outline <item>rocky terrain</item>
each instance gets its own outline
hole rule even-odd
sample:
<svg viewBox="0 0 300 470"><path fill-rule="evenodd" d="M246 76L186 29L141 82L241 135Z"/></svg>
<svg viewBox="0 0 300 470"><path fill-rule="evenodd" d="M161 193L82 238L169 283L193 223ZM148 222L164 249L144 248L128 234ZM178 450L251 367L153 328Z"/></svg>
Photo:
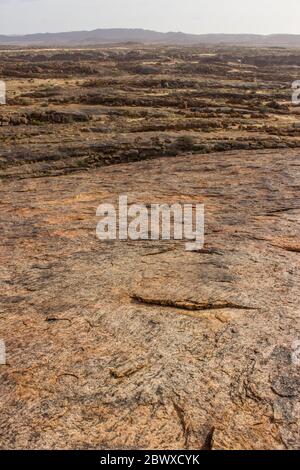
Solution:
<svg viewBox="0 0 300 470"><path fill-rule="evenodd" d="M297 54L288 51L227 49L205 51L192 48L129 49L124 47L88 51L2 50L1 75L8 83L8 105L0 108L1 207L0 338L6 345L7 363L0 366L0 449L299 449L300 339L299 189L300 163L298 108L290 105L290 83L298 77ZM103 202L116 203L119 194L127 194L130 203L205 203L205 247L197 252L185 252L185 241L99 241L96 236L96 208Z"/></svg>
<svg viewBox="0 0 300 470"><path fill-rule="evenodd" d="M124 46L115 48L68 50L0 50L0 77L7 84L7 105L0 107L0 174L3 178L62 174L119 162L128 162L163 156L176 156L184 152L199 153L221 152L231 150L298 148L300 144L300 108L291 104L291 83L299 78L300 55L294 51L271 49L213 48L143 47L132 49Z"/></svg>

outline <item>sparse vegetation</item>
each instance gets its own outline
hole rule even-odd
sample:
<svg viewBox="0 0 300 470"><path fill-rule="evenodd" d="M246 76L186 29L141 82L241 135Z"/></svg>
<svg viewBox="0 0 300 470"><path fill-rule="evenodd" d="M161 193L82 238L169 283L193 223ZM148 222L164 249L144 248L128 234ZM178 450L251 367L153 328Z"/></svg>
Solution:
<svg viewBox="0 0 300 470"><path fill-rule="evenodd" d="M280 49L262 49L230 47L158 47L128 45L124 47L58 51L27 49L20 51L13 49L0 52L0 75L9 81L7 106L0 108L2 175L22 172L22 164L27 173L31 167L38 173L37 163L44 157L42 173L71 171L77 158L82 168L184 153L210 152L240 149L300 147L298 108L290 105L290 91L288 84L298 77L298 54ZM12 157L11 142L15 143ZM16 125L20 128L16 136Z"/></svg>

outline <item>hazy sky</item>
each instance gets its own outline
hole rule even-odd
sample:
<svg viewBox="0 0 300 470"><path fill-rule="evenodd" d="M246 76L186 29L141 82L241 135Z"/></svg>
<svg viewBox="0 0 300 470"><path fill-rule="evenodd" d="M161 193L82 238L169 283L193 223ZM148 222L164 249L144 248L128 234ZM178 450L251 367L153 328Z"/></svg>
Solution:
<svg viewBox="0 0 300 470"><path fill-rule="evenodd" d="M258 33L262 34L277 33L300 33L300 0L0 0L0 34L20 34L36 32L49 32L118 27L135 28L139 27L163 31L179 31L195 33Z"/></svg>

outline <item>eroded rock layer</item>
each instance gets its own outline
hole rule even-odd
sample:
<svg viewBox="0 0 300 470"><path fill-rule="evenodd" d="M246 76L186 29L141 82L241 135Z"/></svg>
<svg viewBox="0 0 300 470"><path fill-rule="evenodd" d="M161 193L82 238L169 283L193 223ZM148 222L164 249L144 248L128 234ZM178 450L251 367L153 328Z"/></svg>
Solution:
<svg viewBox="0 0 300 470"><path fill-rule="evenodd" d="M63 176L1 181L1 287L0 336L6 343L7 365L0 365L0 444L1 448L71 448L236 449L295 449L300 447L299 424L300 364L297 343L300 339L299 308L300 279L299 200L300 152L296 150L239 152L167 158L114 166ZM183 241L126 241L100 242L96 237L96 207L103 202L116 203L119 194L128 194L129 201L146 203L201 202L205 203L206 229L205 248L198 252L186 252Z"/></svg>

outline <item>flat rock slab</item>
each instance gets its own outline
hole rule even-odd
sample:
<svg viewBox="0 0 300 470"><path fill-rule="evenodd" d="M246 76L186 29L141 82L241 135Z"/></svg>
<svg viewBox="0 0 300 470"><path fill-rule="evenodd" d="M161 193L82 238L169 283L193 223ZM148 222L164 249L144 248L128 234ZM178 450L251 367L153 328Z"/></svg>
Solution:
<svg viewBox="0 0 300 470"><path fill-rule="evenodd" d="M0 365L1 449L148 449L299 449L300 339L300 275L299 198L300 152L295 150L278 151L242 152L178 157L118 165L70 175L1 182L1 203L0 339L5 342L6 364ZM96 236L96 207L103 202L116 203L120 194L127 195L130 203L152 203L197 202L205 204L206 228L205 248L198 252L186 252L184 241L122 241L100 242Z"/></svg>

